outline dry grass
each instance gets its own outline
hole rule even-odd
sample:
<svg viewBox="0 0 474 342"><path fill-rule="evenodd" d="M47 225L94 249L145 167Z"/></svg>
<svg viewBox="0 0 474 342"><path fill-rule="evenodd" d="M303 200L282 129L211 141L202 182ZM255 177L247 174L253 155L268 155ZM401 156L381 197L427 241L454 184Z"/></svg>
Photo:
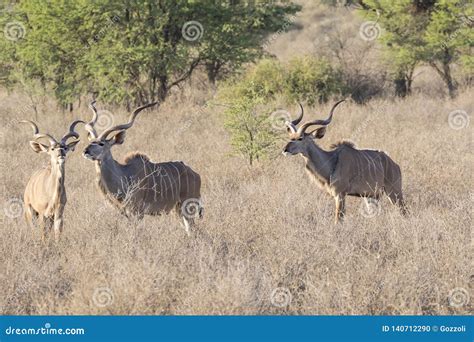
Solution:
<svg viewBox="0 0 474 342"><path fill-rule="evenodd" d="M366 314L398 313L403 314L466 314L472 307L468 305L457 308L448 305L449 291L459 287L471 291L473 287L471 218L472 184L472 132L470 128L455 130L448 125L447 114L459 108L472 113L473 104L469 93L464 93L455 102L417 97L398 102L375 101L364 107L349 103L341 109L323 142L324 146L341 138L351 137L360 147L376 147L386 150L402 166L405 193L412 215L405 219L386 199L382 203L382 213L372 219L361 216L361 199L349 200L347 221L341 226L332 225L333 203L329 197L311 184L303 170L302 159L280 157L250 169L238 158L230 157L226 134L215 119L216 113L208 110L209 122L191 118L198 107L190 105L175 106L163 105L158 112L146 112L129 132L126 143L113 151L118 158L135 149L145 151L155 160L183 159L204 177L203 194L206 207L205 217L196 228L201 232L189 239L176 216L148 217L142 222L130 222L108 207L95 186L93 164L80 156L86 137L67 162L68 201L64 239L58 244L41 245L38 232L29 231L21 217L13 219L3 216L0 265L2 270L0 306L3 314ZM6 131L2 149L2 204L12 198L19 198L30 175L45 159L33 153L27 143L31 132L25 127L16 131L16 127ZM292 295L291 305L282 309L271 304L271 294L278 287L288 288ZM96 288L107 287L113 294L113 302L105 307L97 306L93 299ZM41 122L41 127L55 132L67 126L56 114ZM18 103L18 98L8 97L0 109L3 121ZM80 115L85 118L90 114L85 109ZM327 112L329 105L317 111Z"/></svg>
<svg viewBox="0 0 474 342"><path fill-rule="evenodd" d="M144 113L128 133L125 145L114 148L114 155L119 159L132 150L141 150L156 161L183 160L202 175L205 215L192 238L188 238L176 216L147 217L141 222L128 221L107 205L95 185L94 165L80 156L87 140L84 133L76 151L70 155L66 165L66 183L69 201L65 213L65 234L59 244L41 244L38 232L30 232L22 218L9 218L2 213L0 249L0 314L383 314L466 314L472 312L472 301L466 304L466 294L473 296L474 281L472 250L472 126L455 131L448 125L448 114L455 109L473 112L472 90L468 89L454 101L419 93L403 101L373 100L365 107L348 102L341 107L321 144L326 147L342 138L351 138L357 146L384 149L401 165L404 181L404 191L412 215L405 218L384 199L380 215L366 219L361 213L361 199L349 199L346 223L336 226L332 224L334 206L331 198L313 185L305 174L301 157L278 157L249 169L240 158L229 156L228 137L218 118L218 110L201 107L207 95L196 93L182 95L177 106L169 101L153 112ZM46 161L45 157L34 154L29 147L30 128L16 126L12 120L34 117L25 107L26 98L22 95L1 93L0 97L1 177L3 209L9 209L8 200L21 197L29 175ZM62 134L73 117L54 112L52 103L46 103L47 112L39 117L40 129ZM286 288L291 295L290 305L279 307L271 299L277 288ZM75 117L89 118L90 113L84 108L75 113ZM306 113L328 113L329 104ZM119 110L114 118L117 122L125 119L125 113ZM465 301L459 307L451 305L459 296Z"/></svg>

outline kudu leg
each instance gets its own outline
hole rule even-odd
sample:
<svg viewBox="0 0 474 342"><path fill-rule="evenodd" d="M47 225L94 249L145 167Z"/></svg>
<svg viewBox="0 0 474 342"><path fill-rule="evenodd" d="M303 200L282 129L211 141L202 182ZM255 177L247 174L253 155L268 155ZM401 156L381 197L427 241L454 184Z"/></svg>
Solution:
<svg viewBox="0 0 474 342"><path fill-rule="evenodd" d="M185 230L187 235L190 236L190 232L191 228L194 224L194 220L189 218L186 218L184 215L183 217L183 221L185 226Z"/></svg>
<svg viewBox="0 0 474 342"><path fill-rule="evenodd" d="M33 210L31 206L30 205L26 205L24 214L25 220L27 224L31 230L34 230L33 217Z"/></svg>
<svg viewBox="0 0 474 342"><path fill-rule="evenodd" d="M408 212L405 201L404 202L403 196L402 194L394 193L396 192L392 192L387 194L391 203L398 206L399 207L401 212L403 215L407 215L409 213Z"/></svg>
<svg viewBox="0 0 474 342"><path fill-rule="evenodd" d="M343 221L345 213L345 195L341 194L334 196L336 205L335 219L335 223L338 224L338 223Z"/></svg>
<svg viewBox="0 0 474 342"><path fill-rule="evenodd" d="M46 241L47 229L46 219L44 216L40 214L38 217L38 224L41 234L41 239L44 243Z"/></svg>
<svg viewBox="0 0 474 342"><path fill-rule="evenodd" d="M54 223L54 233L55 241L58 242L61 234L63 230L63 218L61 217L59 218L55 218Z"/></svg>
<svg viewBox="0 0 474 342"><path fill-rule="evenodd" d="M182 218L184 225L185 230L187 235L190 236L191 234L191 230L194 225L194 218L190 217L183 212L183 208L182 203L178 203L175 208L178 215L178 216ZM200 216L201 212L200 209L198 209L199 211L198 212Z"/></svg>
<svg viewBox="0 0 474 342"><path fill-rule="evenodd" d="M54 237L56 242L58 242L61 234L63 230L63 213L64 209L62 208L58 208L60 209L57 209L54 215L53 219Z"/></svg>

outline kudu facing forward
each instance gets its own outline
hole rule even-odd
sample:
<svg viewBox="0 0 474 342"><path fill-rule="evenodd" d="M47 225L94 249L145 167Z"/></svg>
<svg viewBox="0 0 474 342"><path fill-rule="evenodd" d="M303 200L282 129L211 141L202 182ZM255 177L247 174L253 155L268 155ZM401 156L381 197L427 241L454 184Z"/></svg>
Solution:
<svg viewBox="0 0 474 342"><path fill-rule="evenodd" d="M330 124L335 108L345 100L341 100L332 107L329 116L326 120L316 120L305 123L298 128L295 127L303 119L303 108L300 103L300 113L297 119L291 122L286 122L291 141L285 147L282 154L301 154L306 162L306 169L309 174L321 188L325 190L335 199L336 204L335 223L343 219L345 211L345 199L346 195L378 199L382 193L387 194L391 202L398 205L401 209L402 213L406 213L402 192L402 183L400 167L383 151L373 150L358 150L351 142L343 141L334 145L332 150L328 151L322 150L313 140L324 138L326 127ZM322 126L308 133L305 131L310 127L317 125Z"/></svg>
<svg viewBox="0 0 474 342"><path fill-rule="evenodd" d="M105 195L106 199L119 209L121 213L128 217L133 216L141 219L145 214L152 215L158 215L176 209L178 213L183 219L187 235L194 222L194 217L198 215L202 218L201 193L200 195L201 181L200 175L182 162L174 162L154 163L144 154L135 152L126 156L123 164L116 161L111 154L111 146L123 144L125 138L126 130L133 126L135 118L143 110L155 105L156 103L149 104L138 108L130 115L128 123L111 127L98 135L94 127L98 119L98 114L94 101L89 105L93 112L93 119L85 125L90 143L85 149L83 154L85 158L95 161L99 189Z"/></svg>
<svg viewBox="0 0 474 342"><path fill-rule="evenodd" d="M39 225L42 232L42 239L44 240L47 232L54 223L54 232L56 241L58 240L63 228L63 212L67 201L65 188L64 184L65 180L65 164L66 154L70 151L72 151L79 141L79 135L74 130L75 126L82 121L76 120L70 125L69 132L62 137L59 142L49 134L39 133L38 126L33 122L28 120L24 120L20 123L28 123L33 129L33 140L30 141L31 148L37 153L47 153L50 157L50 162L47 168L36 171L31 177L26 187L24 195L25 218L29 226L33 229L33 216L39 221ZM39 139L48 139L49 145L42 144ZM67 143L68 138L74 138L77 140Z"/></svg>

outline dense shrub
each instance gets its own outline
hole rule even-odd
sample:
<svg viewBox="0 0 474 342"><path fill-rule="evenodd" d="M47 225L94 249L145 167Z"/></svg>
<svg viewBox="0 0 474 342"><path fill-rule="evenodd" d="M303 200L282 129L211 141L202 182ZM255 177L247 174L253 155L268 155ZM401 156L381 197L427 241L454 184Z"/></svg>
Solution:
<svg viewBox="0 0 474 342"><path fill-rule="evenodd" d="M295 58L289 62L285 78L285 94L289 101L295 101L306 102L311 105L328 101L331 96L340 93L342 88L340 73L332 67L328 60L311 57Z"/></svg>

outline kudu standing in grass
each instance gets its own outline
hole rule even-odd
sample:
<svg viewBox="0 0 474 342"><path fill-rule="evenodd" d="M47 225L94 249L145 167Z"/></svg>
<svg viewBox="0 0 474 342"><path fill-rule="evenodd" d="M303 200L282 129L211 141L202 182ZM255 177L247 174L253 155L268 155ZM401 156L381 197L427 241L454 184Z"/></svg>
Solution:
<svg viewBox="0 0 474 342"><path fill-rule="evenodd" d="M90 106L93 112L93 119L85 125L90 143L84 150L84 157L95 162L99 189L105 195L106 199L119 209L121 213L128 217L133 216L141 219L145 214L152 215L159 215L175 209L183 219L188 236L196 216L202 217L201 194L200 195L201 181L200 175L182 162L174 162L154 163L144 154L136 152L126 156L123 164L116 161L111 154L111 146L123 144L125 138L126 130L132 127L137 116L142 110L153 106L157 103L152 103L138 108L130 115L128 123L111 127L98 135L94 127L98 119L98 113L93 101Z"/></svg>
<svg viewBox="0 0 474 342"><path fill-rule="evenodd" d="M391 202L399 206L403 214L407 213L402 194L402 183L400 167L383 151L365 149L360 151L352 143L345 141L332 145L332 150L328 151L324 150L317 145L313 140L323 138L327 127L331 122L335 108L345 100L341 100L332 107L329 116L326 120L316 120L305 123L296 129L303 117L303 108L300 103L300 113L297 119L291 122L286 122L291 141L285 147L282 153L292 155L301 154L306 162L306 169L310 176L320 187L328 192L335 200L336 205L335 220L336 224L343 219L345 211L345 196L354 196L378 199L383 192L388 196ZM308 133L307 129L313 126L321 126Z"/></svg>
<svg viewBox="0 0 474 342"><path fill-rule="evenodd" d="M26 187L24 195L24 202L25 218L29 226L33 229L33 216L39 221L39 225L42 232L42 239L45 240L47 230L49 231L52 225L54 225L54 230L55 240L58 241L63 229L63 213L67 200L65 186L65 164L66 154L74 149L79 141L79 134L74 131L75 126L80 122L85 123L80 120L76 120L70 125L69 132L62 137L59 142L49 134L39 133L38 126L33 122L28 120L24 120L19 122L29 124L33 129L33 140L30 141L30 145L35 153L47 153L50 157L50 162L47 168L36 171L31 177ZM39 141L45 138L49 143L47 146ZM76 140L68 143L68 138L75 138Z"/></svg>

